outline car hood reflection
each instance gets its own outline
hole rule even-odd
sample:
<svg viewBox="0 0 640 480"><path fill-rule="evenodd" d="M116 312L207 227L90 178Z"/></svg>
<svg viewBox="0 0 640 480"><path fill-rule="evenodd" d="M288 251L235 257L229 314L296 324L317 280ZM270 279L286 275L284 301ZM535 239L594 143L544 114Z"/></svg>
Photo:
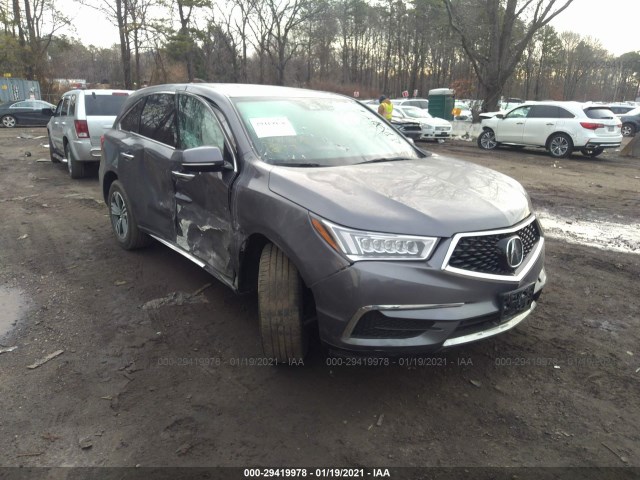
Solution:
<svg viewBox="0 0 640 480"><path fill-rule="evenodd" d="M328 168L305 168L273 167L270 174L269 187L272 191L335 223L353 228L373 231L445 237L464 231L488 230L514 225L528 216L531 210L529 198L518 182L498 172L469 163L445 157L435 157L413 160L365 164Z"/></svg>

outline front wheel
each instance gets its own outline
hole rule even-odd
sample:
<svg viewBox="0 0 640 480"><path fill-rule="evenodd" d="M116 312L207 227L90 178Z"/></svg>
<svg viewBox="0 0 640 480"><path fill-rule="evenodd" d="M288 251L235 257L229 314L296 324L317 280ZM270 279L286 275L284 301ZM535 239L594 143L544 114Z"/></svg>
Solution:
<svg viewBox="0 0 640 480"><path fill-rule="evenodd" d="M585 148L581 150L581 153L585 156L593 158L599 156L605 150L602 148Z"/></svg>
<svg viewBox="0 0 640 480"><path fill-rule="evenodd" d="M266 356L284 363L290 360L299 360L305 357L308 345L308 333L303 324L304 314L304 287L297 269L281 250L272 244L267 244L262 251L259 266L258 289L259 318L263 350Z"/></svg>
<svg viewBox="0 0 640 480"><path fill-rule="evenodd" d="M549 151L550 155L554 158L566 158L571 154L573 149L573 145L571 140L566 134L559 133L552 136L549 141L548 146Z"/></svg>
<svg viewBox="0 0 640 480"><path fill-rule="evenodd" d="M491 130L484 130L478 138L477 143L480 148L486 150L493 150L498 146L498 142L496 141L494 132Z"/></svg>
<svg viewBox="0 0 640 480"><path fill-rule="evenodd" d="M621 128L621 132L624 137L631 137L635 135L636 130L634 125L629 123L625 123Z"/></svg>
<svg viewBox="0 0 640 480"><path fill-rule="evenodd" d="M11 128L15 127L17 123L15 118L11 115L6 115L2 117L1 121L2 125L6 128Z"/></svg>

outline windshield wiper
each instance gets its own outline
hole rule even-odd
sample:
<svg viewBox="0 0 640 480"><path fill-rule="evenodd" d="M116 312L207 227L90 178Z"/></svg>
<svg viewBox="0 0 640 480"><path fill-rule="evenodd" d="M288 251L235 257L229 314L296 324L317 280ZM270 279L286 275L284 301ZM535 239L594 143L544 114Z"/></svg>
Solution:
<svg viewBox="0 0 640 480"><path fill-rule="evenodd" d="M376 159L359 162L358 164L379 163L385 162L402 161L411 160L405 157L381 157L383 158L378 158Z"/></svg>
<svg viewBox="0 0 640 480"><path fill-rule="evenodd" d="M310 168L320 167L324 166L317 163L301 162L275 162L271 164L276 166L295 167L305 167Z"/></svg>

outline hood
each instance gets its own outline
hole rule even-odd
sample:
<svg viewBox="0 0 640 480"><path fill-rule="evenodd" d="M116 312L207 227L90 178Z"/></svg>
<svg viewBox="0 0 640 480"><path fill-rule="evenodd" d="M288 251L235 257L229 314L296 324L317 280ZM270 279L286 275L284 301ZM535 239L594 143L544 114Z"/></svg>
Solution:
<svg viewBox="0 0 640 480"><path fill-rule="evenodd" d="M434 156L423 159L322 168L273 167L270 173L269 190L296 203L331 222L356 229L391 233L448 237L460 232L486 230L511 226L526 218L531 212L529 199L521 184L498 172L466 162L445 157Z"/></svg>
<svg viewBox="0 0 640 480"><path fill-rule="evenodd" d="M420 119L421 122L432 126L446 126L450 127L452 126L450 122L444 119L438 118L439 117L435 117L431 118L424 118Z"/></svg>

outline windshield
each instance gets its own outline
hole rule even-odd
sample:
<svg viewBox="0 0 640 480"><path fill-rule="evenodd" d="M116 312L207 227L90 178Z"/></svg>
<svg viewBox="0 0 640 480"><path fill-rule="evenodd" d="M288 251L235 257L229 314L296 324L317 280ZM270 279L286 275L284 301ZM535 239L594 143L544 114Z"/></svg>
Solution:
<svg viewBox="0 0 640 480"><path fill-rule="evenodd" d="M258 154L266 163L299 167L310 166L324 167L348 165L385 159L396 160L400 158L412 159L421 158L412 145L388 123L357 102L348 98L238 98L233 100Z"/></svg>
<svg viewBox="0 0 640 480"><path fill-rule="evenodd" d="M416 107L405 107L401 110L409 117L414 118L432 118L431 115L424 110Z"/></svg>

